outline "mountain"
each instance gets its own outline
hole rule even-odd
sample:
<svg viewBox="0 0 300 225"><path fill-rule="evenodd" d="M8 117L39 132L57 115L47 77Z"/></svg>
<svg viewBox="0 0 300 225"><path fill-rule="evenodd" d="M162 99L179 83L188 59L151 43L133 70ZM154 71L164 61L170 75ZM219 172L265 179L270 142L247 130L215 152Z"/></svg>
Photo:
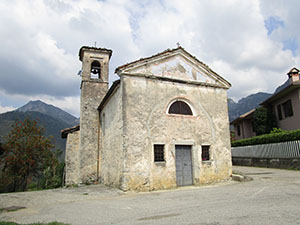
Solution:
<svg viewBox="0 0 300 225"><path fill-rule="evenodd" d="M7 135L12 126L16 122L21 120L22 121L26 118L34 119L38 121L38 124L44 127L45 129L45 136L53 136L54 142L55 147L63 151L65 150L65 144L66 140L61 138L61 134L60 131L65 128L69 127L70 126L66 123L60 120L58 120L48 115L37 112L31 111L26 112L10 111L12 112L8 112L1 114L0 115L0 142L3 142L3 137Z"/></svg>
<svg viewBox="0 0 300 225"><path fill-rule="evenodd" d="M41 113L52 117L62 121L66 123L70 126L73 126L78 124L79 122L78 118L77 118L55 106L47 104L39 100L35 101L29 101L28 103L21 107L16 110L18 112L26 112L33 111Z"/></svg>
<svg viewBox="0 0 300 225"><path fill-rule="evenodd" d="M252 109L259 107L259 104L263 102L265 99L269 98L272 94L262 92L258 92L260 93L253 94L241 99L237 102L229 98L228 101L229 120L232 121L241 115L251 110Z"/></svg>
<svg viewBox="0 0 300 225"><path fill-rule="evenodd" d="M0 115L0 143L4 141L4 137L8 134L13 124L17 121L23 120L26 118L37 120L39 125L43 126L45 129L45 136L53 136L53 142L56 148L62 150L63 152L65 151L66 139L61 139L61 130L79 124L79 119L62 110L57 107L45 103L41 101L31 101L14 111L4 113Z"/></svg>

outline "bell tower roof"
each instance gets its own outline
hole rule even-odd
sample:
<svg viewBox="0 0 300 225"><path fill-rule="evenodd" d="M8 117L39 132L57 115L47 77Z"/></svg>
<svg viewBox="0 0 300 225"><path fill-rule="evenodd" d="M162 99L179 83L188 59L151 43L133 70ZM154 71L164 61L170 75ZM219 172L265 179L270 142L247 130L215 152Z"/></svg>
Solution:
<svg viewBox="0 0 300 225"><path fill-rule="evenodd" d="M85 51L96 52L100 53L99 52L108 54L109 55L109 59L110 59L112 54L112 50L110 49L102 48L92 47L86 46L82 46L79 51L79 60L82 61L83 57L84 50Z"/></svg>

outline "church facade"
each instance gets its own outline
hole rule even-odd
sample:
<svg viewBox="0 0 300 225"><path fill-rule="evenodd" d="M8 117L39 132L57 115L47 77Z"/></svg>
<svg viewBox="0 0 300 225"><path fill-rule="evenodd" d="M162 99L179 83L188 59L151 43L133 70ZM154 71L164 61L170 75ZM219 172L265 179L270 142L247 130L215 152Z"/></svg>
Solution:
<svg viewBox="0 0 300 225"><path fill-rule="evenodd" d="M160 189L166 189L189 185L199 185L229 179L232 171L229 126L227 106L227 89L231 88L229 83L203 63L180 47L162 52L118 67L115 71L120 78L108 90L108 66L112 51L107 49L88 47L81 47L79 57L82 63L81 106L80 125L63 131L62 136L67 138L66 157L66 185L99 181L106 185L117 187L125 191L129 190L146 191Z"/></svg>

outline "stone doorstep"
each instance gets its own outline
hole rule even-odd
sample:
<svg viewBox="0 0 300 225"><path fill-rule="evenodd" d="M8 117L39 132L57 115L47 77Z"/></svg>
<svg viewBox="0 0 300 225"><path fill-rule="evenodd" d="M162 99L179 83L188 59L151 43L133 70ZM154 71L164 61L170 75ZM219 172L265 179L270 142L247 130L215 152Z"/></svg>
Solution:
<svg viewBox="0 0 300 225"><path fill-rule="evenodd" d="M252 181L253 179L252 177L244 175L244 174L238 171L234 171L232 175L232 180L240 182Z"/></svg>

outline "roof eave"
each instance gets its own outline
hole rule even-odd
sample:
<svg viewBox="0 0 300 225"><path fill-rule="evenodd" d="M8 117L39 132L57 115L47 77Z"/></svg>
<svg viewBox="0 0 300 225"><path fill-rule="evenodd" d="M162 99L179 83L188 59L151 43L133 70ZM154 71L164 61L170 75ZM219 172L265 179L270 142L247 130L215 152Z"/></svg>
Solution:
<svg viewBox="0 0 300 225"><path fill-rule="evenodd" d="M112 85L104 97L100 104L98 108L97 108L99 112L101 112L109 99L111 96L116 90L119 87L120 83L120 79L115 81L114 81Z"/></svg>
<svg viewBox="0 0 300 225"><path fill-rule="evenodd" d="M84 49L90 51L100 51L104 53L107 53L109 55L109 59L110 59L113 51L110 49L102 48L92 47L86 46L82 46L79 51L79 60L82 61L83 55L83 51Z"/></svg>
<svg viewBox="0 0 300 225"><path fill-rule="evenodd" d="M74 126L70 128L66 128L62 130L61 131L61 137L64 138L62 139L67 138L68 134L71 133L75 132L79 130L80 130L80 125L75 125L77 126Z"/></svg>
<svg viewBox="0 0 300 225"><path fill-rule="evenodd" d="M186 55L186 57L191 59L194 60L195 65L200 64L197 66L200 66L206 70L206 73L210 74L212 76L221 83L225 85L228 89L232 86L230 82L229 82L210 68L209 66L199 60L194 56L192 55L183 48L181 47L177 47L179 48L172 49L168 49L160 53L151 56L146 58L142 58L138 60L123 65L118 67L115 69L115 73L119 75L126 73L126 70L134 68L135 67L149 62L147 61L155 61L158 57L163 56L169 56L171 52L172 53L175 53L179 51Z"/></svg>
<svg viewBox="0 0 300 225"><path fill-rule="evenodd" d="M291 83L291 84L286 87L277 93L273 95L261 103L260 104L260 105L265 106L271 105L269 104L275 101L285 95L290 93L292 91L296 89L300 88L300 83L298 84Z"/></svg>
<svg viewBox="0 0 300 225"><path fill-rule="evenodd" d="M201 86L205 86L224 89L228 89L231 87L225 85L223 86L210 83L203 82L190 80L186 80L178 79L170 77L164 77L151 74L137 73L130 73L120 72L120 70L118 74L121 78L121 76L129 76L142 77L150 79L155 79L165 81L188 84Z"/></svg>

